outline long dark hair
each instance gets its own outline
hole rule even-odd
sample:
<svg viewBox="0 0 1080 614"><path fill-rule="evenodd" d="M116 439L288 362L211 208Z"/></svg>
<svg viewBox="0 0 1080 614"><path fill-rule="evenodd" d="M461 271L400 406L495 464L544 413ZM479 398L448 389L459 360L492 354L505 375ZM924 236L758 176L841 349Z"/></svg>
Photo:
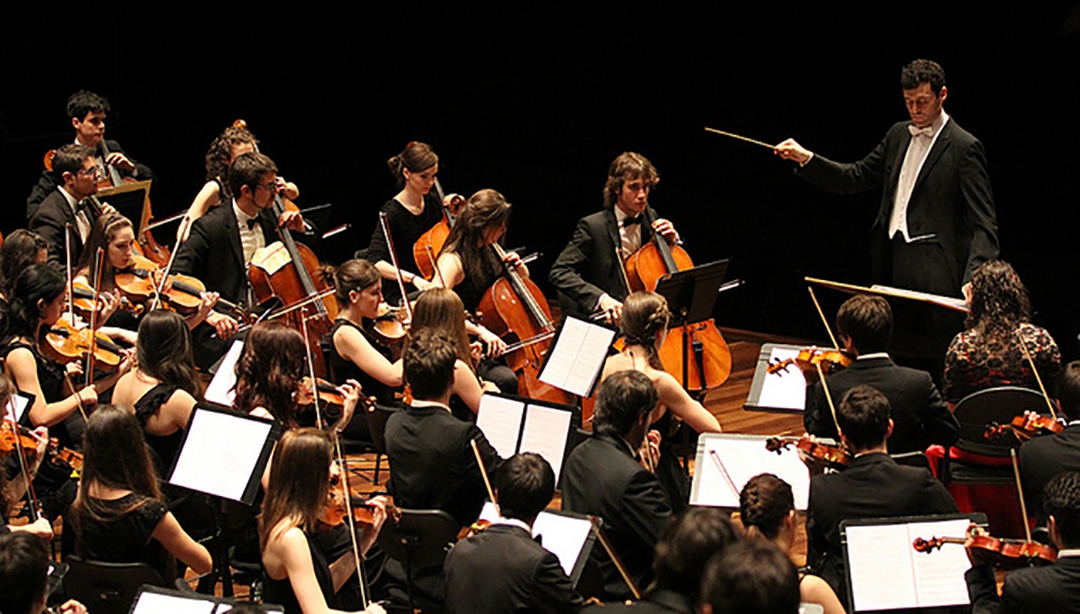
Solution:
<svg viewBox="0 0 1080 614"><path fill-rule="evenodd" d="M663 369L655 343L656 333L667 328L671 315L664 297L652 291L639 291L628 296L624 303L620 320L620 331L624 334L626 346L636 345L646 348L649 365L655 369Z"/></svg>
<svg viewBox="0 0 1080 614"><path fill-rule="evenodd" d="M28 267L36 262L38 253L48 248L47 242L38 234L26 229L17 229L5 238L0 246L0 290L6 298L10 299L14 284L19 274Z"/></svg>
<svg viewBox="0 0 1080 614"><path fill-rule="evenodd" d="M271 532L278 523L288 518L296 526L306 529L312 529L327 498L329 483L329 469L332 457L332 447L330 437L326 432L312 428L301 428L287 431L277 445L273 456L267 488L259 520L259 535L261 548L265 549Z"/></svg>
<svg viewBox="0 0 1080 614"><path fill-rule="evenodd" d="M123 228L133 228L132 222L127 218L121 215L106 216L101 214L95 221L76 267L77 273L85 275L93 284L91 274L95 265L96 253L99 248L106 252L103 268L103 278L107 278L114 273L114 269L107 256L108 246Z"/></svg>
<svg viewBox="0 0 1080 614"><path fill-rule="evenodd" d="M443 335L453 342L458 359L473 368L473 364L468 337L465 327L465 312L463 303L455 291L443 288L433 288L422 293L416 303L410 328L410 334L414 334L423 328L430 328Z"/></svg>
<svg viewBox="0 0 1080 614"><path fill-rule="evenodd" d="M970 311L965 322L967 329L976 333L982 343L997 342L1012 344L1015 331L1020 325L1029 321L1031 314L1031 305L1027 290L1012 267L1004 261L994 260L983 263L975 272L972 279Z"/></svg>
<svg viewBox="0 0 1080 614"><path fill-rule="evenodd" d="M24 270L17 278L12 291L12 295L8 297L8 311L6 319L6 332L4 336L4 343L16 337L24 337L37 343L35 337L42 313L38 302L50 303L65 292L65 276L49 264L34 264Z"/></svg>
<svg viewBox="0 0 1080 614"><path fill-rule="evenodd" d="M765 473L753 477L746 483L740 494L740 518L748 537L760 535L770 540L778 536L783 521L794 508L794 499L791 485L773 474Z"/></svg>
<svg viewBox="0 0 1080 614"><path fill-rule="evenodd" d="M218 179L222 192L220 196L222 203L232 196L228 183L228 174L231 158L231 151L234 146L245 144L250 144L257 150L258 141L255 137L247 128L233 125L227 128L212 142L205 157L206 169L206 181Z"/></svg>
<svg viewBox="0 0 1080 614"><path fill-rule="evenodd" d="M174 385L194 396L199 396L199 387L197 382L189 330L184 319L174 312L160 309L147 313L139 323L136 349L137 363L140 371L162 382Z"/></svg>
<svg viewBox="0 0 1080 614"><path fill-rule="evenodd" d="M445 242L442 252L455 253L460 257L466 277L478 288L487 288L501 273L501 265L493 250L480 246L486 229L507 225L512 207L498 191L484 188L471 196L459 215Z"/></svg>
<svg viewBox="0 0 1080 614"><path fill-rule="evenodd" d="M294 428L297 424L295 416L296 406L294 395L304 374L306 348L300 333L277 322L263 322L253 328L247 338L243 353L236 365L236 381L234 406L241 411L248 412L258 406L263 406L287 428Z"/></svg>

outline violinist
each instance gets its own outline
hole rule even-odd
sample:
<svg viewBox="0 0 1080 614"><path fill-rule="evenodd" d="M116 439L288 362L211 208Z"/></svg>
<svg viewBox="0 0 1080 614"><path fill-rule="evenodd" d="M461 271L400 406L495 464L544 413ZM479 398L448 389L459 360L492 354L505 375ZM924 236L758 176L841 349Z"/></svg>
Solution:
<svg viewBox="0 0 1080 614"><path fill-rule="evenodd" d="M842 303L836 317L836 327L843 350L856 359L844 370L827 376L827 385L834 401L840 398L850 389L859 385L871 386L883 394L889 401L894 428L888 442L890 453L923 451L931 444L952 445L959 436L959 424L943 401L930 374L924 371L896 365L887 352L893 328L893 314L889 303L881 296L857 295ZM808 433L818 437L837 438L836 427L816 367L804 362L797 362L808 382L804 423Z"/></svg>
<svg viewBox="0 0 1080 614"><path fill-rule="evenodd" d="M840 526L842 520L957 513L956 503L944 486L925 469L899 465L889 456L886 442L893 429L888 398L873 388L862 385L849 389L836 408L841 440L855 457L843 472L812 476L809 494L807 529L808 539L808 564L828 583L843 603L848 595Z"/></svg>
<svg viewBox="0 0 1080 614"><path fill-rule="evenodd" d="M968 543L968 555L974 566L965 573L973 614L982 614L1016 612L1073 612L1080 601L1080 473L1069 471L1058 475L1047 484L1042 497L1042 511L1047 519L1051 540L1057 548L1057 560L1052 565L1019 569L1006 573L1000 597L996 589L996 578L993 570Z"/></svg>
<svg viewBox="0 0 1080 614"><path fill-rule="evenodd" d="M214 208L192 225L191 233L176 255L173 268L175 272L193 276L205 283L208 290L233 303L247 305L251 302L247 268L256 250L276 241L278 225L302 233L304 221L298 211L288 211L276 221L271 210L275 195L280 189L277 179L277 167L271 159L259 153L245 153L236 158L229 170L229 185L233 196L231 205ZM227 349L226 341L238 329L238 322L230 316L216 312L209 312L204 326L197 327L193 332L196 363L204 369L212 365Z"/></svg>
<svg viewBox="0 0 1080 614"><path fill-rule="evenodd" d="M801 610L798 572L794 564L772 544L747 540L735 544L710 559L704 570L700 593L701 604L698 611L702 614L720 614L728 612L738 612L742 614L798 614Z"/></svg>
<svg viewBox="0 0 1080 614"><path fill-rule="evenodd" d="M625 347L617 354L607 358L601 376L601 381L608 376L627 369L640 371L649 377L658 392L659 402L650 419L651 429L660 435L660 456L655 470L676 513L688 505L690 491L689 479L671 448L670 439L682 421L699 433L714 433L722 431L717 418L688 394L674 377L664 370L658 352L667 335L670 316L665 298L653 292L634 292L627 297L623 305L619 328L625 339Z"/></svg>
<svg viewBox="0 0 1080 614"><path fill-rule="evenodd" d="M626 152L617 157L610 165L604 191L604 207L602 211L583 217L578 223L571 240L551 267L549 281L559 292L560 302L565 312L586 317L598 311L608 312L615 321L630 290L623 265L624 261L657 234L670 243L678 241L678 235L670 221L656 218L656 213L648 204L649 195L659 182L659 173L648 159L638 153ZM650 226L642 221L645 215L657 220Z"/></svg>
<svg viewBox="0 0 1080 614"><path fill-rule="evenodd" d="M439 158L428 144L413 141L403 151L389 159L388 166L400 192L382 206L381 211L386 213L393 240L400 252L411 248L422 235L438 223L443 218L443 210L437 192L433 190L439 169ZM388 246L381 225L376 223L369 246L356 254L372 263L384 279L395 280L397 275L392 264ZM411 284L422 292L433 285L416 272L412 259L398 253L399 262L407 269L402 271L405 283ZM390 304L399 304L401 297L395 283L387 289L386 295Z"/></svg>
<svg viewBox="0 0 1080 614"><path fill-rule="evenodd" d="M259 519L259 534L265 577L265 602L283 605L287 614L321 614L342 612L329 606L336 605L336 595L351 575L356 573L358 563L351 550L330 562L316 535L316 526L320 513L327 502L332 456L332 446L329 434L313 429L304 428L286 432L276 447L265 497ZM386 517L385 509L381 498L372 499L374 525L365 529L358 545L361 558L371 548ZM381 606L373 604L363 611L373 614L385 614Z"/></svg>
<svg viewBox="0 0 1080 614"><path fill-rule="evenodd" d="M30 485L27 481L27 472L31 480L37 473L45 457L45 453L49 438L48 431L45 427L39 427L29 432L36 444L25 459L26 474L19 469L23 465L15 455L19 448L15 447L0 464L0 522L0 535L15 531L25 531L44 539L52 539L53 533L51 522L45 517L38 518L28 524L20 525L7 524L9 517L9 508L24 497ZM10 420L7 414L10 397L15 393L15 386L7 376L0 374L0 423Z"/></svg>
<svg viewBox="0 0 1080 614"><path fill-rule="evenodd" d="M231 202L232 196L228 183L228 172L231 165L241 154L258 152L258 140L246 127L234 124L223 131L211 144L205 157L206 167L206 182L187 210L187 216L191 223L203 216L212 208L223 202ZM289 182L279 176L277 180L279 192L287 199L294 200L299 197L299 190L295 183Z"/></svg>
<svg viewBox="0 0 1080 614"><path fill-rule="evenodd" d="M42 200L29 221L29 230L41 236L49 246L48 262L63 266L66 260L66 225L71 224L71 257L73 262L77 262L90 233L94 219L99 214L116 214L115 210L109 205L103 205L100 212L87 200L97 193L100 172L95 161L93 149L84 145L70 144L58 149L53 160L53 172L59 180L58 185Z"/></svg>
<svg viewBox="0 0 1080 614"><path fill-rule="evenodd" d="M117 141L104 139L106 117L111 108L107 99L92 92L81 90L69 97L66 106L66 113L75 132L74 143L90 148L99 177L103 179L109 175L106 167L110 166L117 170L121 177L139 180L154 180L154 174L147 166L137 163L126 155ZM63 184L62 173L57 171L54 158L52 172L45 170L27 200L27 219L33 218L40 203L48 197L58 185Z"/></svg>
<svg viewBox="0 0 1080 614"><path fill-rule="evenodd" d="M1021 481L1028 510L1035 510L1036 526L1046 526L1047 519L1042 512L1041 497L1045 486L1059 473L1080 471L1080 361L1073 361L1062 369L1057 381L1058 407L1069 424L1059 433L1035 437L1023 443L1019 451Z"/></svg>
<svg viewBox="0 0 1080 614"><path fill-rule="evenodd" d="M477 192L470 197L460 213L437 260L436 283L456 292L469 312L475 313L485 293L503 273L501 262L491 246L501 241L505 234L512 206L497 190L485 189ZM494 360L507 348L505 342L481 324L469 322L466 327L470 334L478 335L486 346L485 357L478 366L478 374L486 381L493 381L503 393L517 394L518 386L517 376L501 361ZM528 278L529 272L516 253L506 253L506 260L524 278Z"/></svg>
<svg viewBox="0 0 1080 614"><path fill-rule="evenodd" d="M48 258L48 245L40 235L25 229L17 229L4 238L3 242L0 246L0 296L5 301L11 295L15 281L20 273L32 264L44 264Z"/></svg>

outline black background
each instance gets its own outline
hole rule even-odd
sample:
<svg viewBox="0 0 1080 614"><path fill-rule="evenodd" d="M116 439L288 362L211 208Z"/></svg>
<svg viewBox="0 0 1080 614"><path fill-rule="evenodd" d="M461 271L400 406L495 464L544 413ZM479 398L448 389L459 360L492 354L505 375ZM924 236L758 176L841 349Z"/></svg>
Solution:
<svg viewBox="0 0 1080 614"><path fill-rule="evenodd" d="M354 223L350 232L327 242L325 257L338 263L368 241L380 205L397 191L384 162L412 139L431 143L440 156L442 186L467 195L487 186L501 191L515 205L507 243L545 254L531 269L547 292L546 272L581 216L599 209L607 165L623 150L641 151L660 169L662 180L650 202L680 230L696 263L732 257L732 272L748 284L719 298L716 314L719 325L820 339L825 336L801 280L804 275L868 284L868 235L881 193L845 197L828 194L792 176L791 165L761 148L703 132L706 125L775 143L789 136L835 160L856 160L871 150L893 122L906 118L898 82L900 67L917 56L935 59L947 69L950 116L985 143L998 213L1002 258L1014 264L1032 294L1037 322L1051 329L1067 359L1076 356L1080 317L1075 306L1080 264L1074 254L1077 155L1078 21L1073 4L1026 2L999 9L984 3L917 6L747 3L748 8L665 6L514 3L493 7L305 3L274 9L270 4L204 7L187 3L6 8L0 112L2 231L24 225L23 204L40 171L42 153L73 138L63 107L69 94L84 87L105 96L113 103L106 134L157 172L153 205L158 218L186 207L203 183L205 151L212 139L235 119L243 117L287 178L301 185L301 207L333 202L336 221ZM819 290L828 314L845 297Z"/></svg>

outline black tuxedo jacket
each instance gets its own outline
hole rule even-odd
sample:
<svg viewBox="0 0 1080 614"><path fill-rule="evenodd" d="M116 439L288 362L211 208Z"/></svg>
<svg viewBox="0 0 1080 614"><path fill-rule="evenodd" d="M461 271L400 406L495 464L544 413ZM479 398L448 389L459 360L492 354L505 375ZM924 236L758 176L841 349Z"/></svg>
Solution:
<svg viewBox="0 0 1080 614"><path fill-rule="evenodd" d="M44 170L38 182L27 199L26 214L28 219L32 218L40 203L61 183L51 170ZM123 150L117 141L111 140L104 140L111 153L120 153L126 156L136 167L135 171L120 170L121 177L131 177L141 180L155 180L154 174L148 167L133 160ZM100 144L97 149L97 156L102 158L102 149Z"/></svg>
<svg viewBox="0 0 1080 614"><path fill-rule="evenodd" d="M1039 525L1045 526L1048 520L1042 508L1042 495L1046 485L1059 473L1080 471L1080 425L1066 427L1061 433L1036 437L1023 444L1020 450L1020 468L1027 509L1033 511Z"/></svg>
<svg viewBox="0 0 1080 614"><path fill-rule="evenodd" d="M446 592L446 605L449 613L501 614L519 612L550 613L574 613L581 609L583 601L562 568L556 556L541 546L521 527L496 524L456 544L449 552L445 564Z"/></svg>
<svg viewBox="0 0 1080 614"><path fill-rule="evenodd" d="M922 289L931 290L938 287L953 288L951 295L959 295L961 285L970 280L973 272L981 263L998 257L998 248L996 216L984 149L981 142L949 118L930 151L915 182L907 211L908 234L913 237L934 234L942 250L942 264L937 270L924 272L929 283ZM814 184L834 192L853 193L882 187L882 198L872 231L871 253L875 279L888 279L892 272L888 260L888 228L901 169L911 137L908 128L910 120L894 124L877 147L861 160L853 163L837 163L817 154L803 167L796 169L797 174Z"/></svg>
<svg viewBox="0 0 1080 614"><path fill-rule="evenodd" d="M42 201L29 222L28 228L42 237L48 243L48 261L63 267L66 261L65 245L65 230L66 224L72 224L72 265L76 267L84 246L78 232L75 215L63 194L56 188ZM93 218L88 209L87 216L93 224Z"/></svg>
<svg viewBox="0 0 1080 614"><path fill-rule="evenodd" d="M620 251L621 242L614 209L606 209L580 219L573 236L550 269L549 281L558 291L560 303L564 311L580 316L586 316L594 313L601 295L605 293L617 300L623 301L629 293L626 283ZM652 238L651 228L642 223L642 245ZM646 212L646 216L656 217L656 212L649 207Z"/></svg>
<svg viewBox="0 0 1080 614"><path fill-rule="evenodd" d="M878 390L889 400L894 430L887 442L890 454L924 450L931 444L952 445L958 438L959 424L946 405L928 373L924 371L898 366L888 357L854 360L846 369L828 377L827 383L834 403L838 404L847 391L859 385L868 385ZM818 382L807 388L806 406L804 421L807 432L820 437L838 437L822 384Z"/></svg>
<svg viewBox="0 0 1080 614"><path fill-rule="evenodd" d="M994 571L987 565L978 565L968 570L965 575L972 604L972 614L1015 613L1039 612L1059 614L1080 613L1080 557L1072 556L1060 559L1052 565L1019 569L1006 574L1000 597L997 596Z"/></svg>
<svg viewBox="0 0 1080 614"><path fill-rule="evenodd" d="M808 561L832 587L842 602L847 602L846 572L842 554L840 524L842 520L954 513L958 511L956 503L942 484L925 469L899 465L886 454L870 453L859 456L844 470L838 473L818 475L812 478L809 494L807 529L808 539Z"/></svg>
<svg viewBox="0 0 1080 614"><path fill-rule="evenodd" d="M651 579L651 567L658 535L671 514L670 504L656 476L642 467L632 455L625 442L605 435L594 435L574 449L565 463L562 478L563 510L602 517L604 532L630 574L641 587L646 587ZM602 548L594 547L591 556L601 569L605 586L604 601L630 598L630 591L612 562Z"/></svg>
<svg viewBox="0 0 1080 614"><path fill-rule="evenodd" d="M628 605L624 603L613 603L590 605L584 612L591 614L615 614L619 613L642 614L694 614L694 606L687 597L673 591L665 589L657 589L649 592L640 600Z"/></svg>

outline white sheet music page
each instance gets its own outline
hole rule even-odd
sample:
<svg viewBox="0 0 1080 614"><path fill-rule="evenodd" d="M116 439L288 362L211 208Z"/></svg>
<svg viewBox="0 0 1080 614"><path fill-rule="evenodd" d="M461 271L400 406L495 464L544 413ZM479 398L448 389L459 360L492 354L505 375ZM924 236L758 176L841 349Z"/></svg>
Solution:
<svg viewBox="0 0 1080 614"><path fill-rule="evenodd" d="M158 614L162 612L168 612L172 614L212 614L217 604L213 601L202 599L197 597L187 598L177 596L151 592L144 592L139 595L131 614Z"/></svg>
<svg viewBox="0 0 1080 614"><path fill-rule="evenodd" d="M543 547L557 556L565 573L569 576L572 572L589 535L592 523L586 519L569 517L542 510L533 525L532 535L541 536ZM479 518L491 522L497 521L500 517L491 501L484 504Z"/></svg>
<svg viewBox="0 0 1080 614"><path fill-rule="evenodd" d="M968 604L970 600L964 574L971 566L963 546L955 545L947 545L928 553L913 552L916 591L919 607L932 607ZM925 538L948 536L964 536L970 524L970 519L960 519L908 524L908 544L912 544L917 537Z"/></svg>
<svg viewBox="0 0 1080 614"><path fill-rule="evenodd" d="M487 439L502 458L508 458L517 452L518 444L518 438L525 409L525 404L520 401L490 394L484 394L481 399L476 423Z"/></svg>
<svg viewBox="0 0 1080 614"><path fill-rule="evenodd" d="M241 499L254 470L272 428L272 422L228 415L224 413L196 408L186 439L169 482L176 485L237 501Z"/></svg>
<svg viewBox="0 0 1080 614"><path fill-rule="evenodd" d="M555 344L549 350L550 354L539 377L541 381L580 396L588 396L590 389L605 361L608 349L615 335L615 331L567 315Z"/></svg>
<svg viewBox="0 0 1080 614"><path fill-rule="evenodd" d="M762 473L773 473L791 485L797 510L805 510L807 506L810 480L809 473L794 449L785 449L779 454L765 449L765 436L737 436L721 434L707 434L699 437L699 452L696 464L690 504L699 505L739 508L738 493L750 478ZM715 451L735 487L730 486L709 451Z"/></svg>
<svg viewBox="0 0 1080 614"><path fill-rule="evenodd" d="M565 453L572 416L572 412L529 403L527 410L524 427L519 448L519 452L535 452L548 461L554 471L556 483L558 483Z"/></svg>
<svg viewBox="0 0 1080 614"><path fill-rule="evenodd" d="M30 399L17 393L10 395L7 406L7 419L14 423L19 423L22 419L23 415L28 408Z"/></svg>
<svg viewBox="0 0 1080 614"><path fill-rule="evenodd" d="M786 370L771 374L766 374L758 402L760 406L766 407L801 410L805 409L806 383L805 379L796 365L792 363L787 366ZM794 359L798 354L800 350L778 347L773 347L770 356L770 362L782 361L789 358Z"/></svg>
<svg viewBox="0 0 1080 614"><path fill-rule="evenodd" d="M235 366L242 353L244 345L243 341L235 340L222 360L216 373L204 393L204 398L208 402L227 407L231 407L235 396L234 388L236 381Z"/></svg>

